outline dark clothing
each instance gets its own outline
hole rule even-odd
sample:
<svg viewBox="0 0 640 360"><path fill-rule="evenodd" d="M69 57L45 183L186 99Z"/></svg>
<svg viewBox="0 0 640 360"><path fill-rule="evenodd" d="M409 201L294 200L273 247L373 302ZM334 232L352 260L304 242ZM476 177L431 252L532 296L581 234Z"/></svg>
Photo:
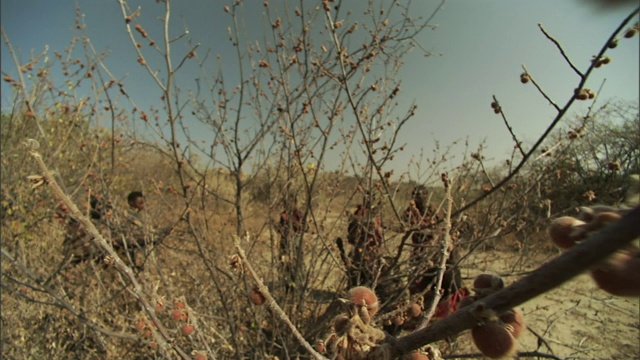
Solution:
<svg viewBox="0 0 640 360"><path fill-rule="evenodd" d="M293 288L298 281L299 274L296 270L300 264L294 265L293 260L299 258L293 248L296 243L292 242L297 235L301 237L306 230L306 226L304 222L304 214L299 209L295 208L294 209L286 210L281 213L278 225L278 230L280 234L280 260L282 267L282 274L284 277L285 287L288 291Z"/></svg>
<svg viewBox="0 0 640 360"><path fill-rule="evenodd" d="M129 265L139 270L143 268L136 255L147 246L156 242L153 230L146 226L139 212L130 210L123 219L112 214L108 216L91 212L91 220L103 237L113 248L120 257ZM74 265L89 260L96 260L101 261L104 257L104 253L94 241L92 237L81 223L66 215L66 232L63 244L66 257L70 259L70 263Z"/></svg>
<svg viewBox="0 0 640 360"><path fill-rule="evenodd" d="M296 208L289 212L283 211L280 216L279 225L279 230L281 237L280 248L283 253L288 253L287 249L289 248L291 237L295 234L301 234L305 231L305 227L303 223L303 218L304 214L300 210Z"/></svg>
<svg viewBox="0 0 640 360"><path fill-rule="evenodd" d="M75 265L88 260L95 259L100 260L104 257L103 253L94 242L94 238L80 222L70 217L67 216L65 237L63 241L63 247L66 259L69 259L70 263ZM104 236L108 236L108 227L100 220L94 220L92 221L100 233Z"/></svg>
<svg viewBox="0 0 640 360"><path fill-rule="evenodd" d="M405 221L407 221L411 226L418 227L416 226L425 227L425 230L421 231L415 231L411 236L412 242L414 246L414 254L418 254L424 251L427 245L431 244L435 238L433 231L440 218L435 207L431 204L426 204L424 200L420 198L415 198L410 203L403 215Z"/></svg>
<svg viewBox="0 0 640 360"><path fill-rule="evenodd" d="M159 239L154 229L144 220L144 213L133 208L129 208L126 217L122 223L116 238L113 239L113 246L120 256L129 261L132 266L139 270L143 269L146 256L142 258L138 256L141 252L145 256L145 250L149 246L157 243Z"/></svg>
<svg viewBox="0 0 640 360"><path fill-rule="evenodd" d="M379 269L379 262L381 255L381 248L383 243L382 226L382 221L381 217L373 214L370 209L360 204L354 212L348 225L348 241L353 247L349 257L350 258L349 277L349 286L351 287L360 285L371 286L375 280L376 275Z"/></svg>

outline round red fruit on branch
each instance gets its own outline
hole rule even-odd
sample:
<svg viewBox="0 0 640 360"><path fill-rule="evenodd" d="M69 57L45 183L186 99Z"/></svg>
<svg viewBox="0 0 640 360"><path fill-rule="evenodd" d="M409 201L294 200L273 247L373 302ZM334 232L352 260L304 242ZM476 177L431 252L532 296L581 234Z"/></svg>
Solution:
<svg viewBox="0 0 640 360"><path fill-rule="evenodd" d="M417 303L412 303L407 310L407 315L412 318L416 318L420 316L422 312L422 310L421 306Z"/></svg>
<svg viewBox="0 0 640 360"><path fill-rule="evenodd" d="M155 304L154 309L157 312L159 312L163 310L164 308L164 301L160 299L158 299Z"/></svg>
<svg viewBox="0 0 640 360"><path fill-rule="evenodd" d="M405 320L404 316L400 315L399 315L392 317L392 321L393 325L398 326L400 326L404 324L405 322Z"/></svg>
<svg viewBox="0 0 640 360"><path fill-rule="evenodd" d="M358 306L366 306L367 309L370 316L372 316L377 312L379 308L379 304L378 299L376 295L373 290L363 286L359 286L351 289L348 293L347 297L350 302Z"/></svg>
<svg viewBox="0 0 640 360"><path fill-rule="evenodd" d="M509 331L501 324L494 322L489 322L472 329L471 334L472 333L473 342L482 354L490 358L495 359L506 357L515 353L516 347L516 341Z"/></svg>
<svg viewBox="0 0 640 360"><path fill-rule="evenodd" d="M146 323L143 319L139 319L138 321L137 319L135 326L138 331L142 331L146 327Z"/></svg>
<svg viewBox="0 0 640 360"><path fill-rule="evenodd" d="M195 327L191 324L184 324L181 328L181 333L185 336L187 336L192 335L195 331Z"/></svg>
<svg viewBox="0 0 640 360"><path fill-rule="evenodd" d="M473 286L473 290L476 294L476 297L483 297L504 288L504 283L501 277L497 275L484 273L479 275L474 279Z"/></svg>
<svg viewBox="0 0 640 360"><path fill-rule="evenodd" d="M186 321L188 318L188 316L185 310L181 309L176 309L175 311L174 309L171 315L172 319L176 320L177 321Z"/></svg>
<svg viewBox="0 0 640 360"><path fill-rule="evenodd" d="M637 249L624 249L614 254L602 264L591 270L591 276L599 288L613 295L619 296L640 297L640 251Z"/></svg>
<svg viewBox="0 0 640 360"><path fill-rule="evenodd" d="M430 360L429 356L418 351L414 351L410 353L406 355L405 355L404 359L407 360Z"/></svg>
<svg viewBox="0 0 640 360"><path fill-rule="evenodd" d="M548 232L555 245L562 249L568 249L575 245L576 241L582 240L584 236L579 234L578 230L579 226L584 226L585 222L569 216L563 216L553 220L548 229Z"/></svg>
<svg viewBox="0 0 640 360"><path fill-rule="evenodd" d="M519 338L522 331L526 327L524 318L521 313L517 310L512 309L507 311L500 315L500 320L503 322L507 329L515 339Z"/></svg>
<svg viewBox="0 0 640 360"><path fill-rule="evenodd" d="M256 288L255 288L250 292L249 297L252 303L256 305L262 305L265 303L266 299L262 293Z"/></svg>
<svg viewBox="0 0 640 360"><path fill-rule="evenodd" d="M186 305L185 304L182 300L176 300L174 303L174 309L179 309L177 310L185 309Z"/></svg>

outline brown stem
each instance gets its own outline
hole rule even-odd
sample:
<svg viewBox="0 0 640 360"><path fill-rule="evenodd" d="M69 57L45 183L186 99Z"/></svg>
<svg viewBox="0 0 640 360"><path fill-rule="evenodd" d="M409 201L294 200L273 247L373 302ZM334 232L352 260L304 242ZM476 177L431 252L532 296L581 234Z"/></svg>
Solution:
<svg viewBox="0 0 640 360"><path fill-rule="evenodd" d="M560 52L562 56L572 69L582 78L586 76L574 65L566 54L560 43L547 32L546 31L543 27L541 23L539 23L538 26L543 33L550 41L554 43Z"/></svg>
<svg viewBox="0 0 640 360"><path fill-rule="evenodd" d="M249 272L250 275L257 285L260 292L266 300L266 303L276 314L290 329L297 340L315 359L322 360L328 360L317 352L315 350L304 338L295 325L292 324L289 318L271 295L266 285L262 282L246 257L246 255L243 249L240 245L240 238L234 235L234 244L243 264Z"/></svg>
<svg viewBox="0 0 640 360"><path fill-rule="evenodd" d="M434 289L435 296L430 307L426 312L426 316L418 327L418 329L426 328L435 312L442 296L441 289L442 291L442 283L445 271L446 271L446 264L450 256L450 252L449 248L452 243L451 235L450 234L452 225L451 220L452 206L453 200L451 192L452 186L448 179L444 179L446 202L447 206L444 226L440 252L442 253L442 257L438 266L436 285Z"/></svg>

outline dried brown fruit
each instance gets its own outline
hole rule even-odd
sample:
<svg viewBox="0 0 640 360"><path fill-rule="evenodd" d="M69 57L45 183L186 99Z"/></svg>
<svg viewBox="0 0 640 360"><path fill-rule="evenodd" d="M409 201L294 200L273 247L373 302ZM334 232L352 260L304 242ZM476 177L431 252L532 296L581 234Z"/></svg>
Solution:
<svg viewBox="0 0 640 360"><path fill-rule="evenodd" d="M397 326L403 325L405 321L405 319L403 316L399 315L392 318L392 323Z"/></svg>
<svg viewBox="0 0 640 360"><path fill-rule="evenodd" d="M613 295L620 296L631 296L636 297L640 296L640 251L637 249L626 249L617 252L605 261L605 263L591 270L591 276L599 288Z"/></svg>
<svg viewBox="0 0 640 360"><path fill-rule="evenodd" d="M473 290L476 294L476 296L482 297L497 291L504 288L504 283L501 277L497 275L484 273L479 275L474 279L473 286Z"/></svg>
<svg viewBox="0 0 640 360"><path fill-rule="evenodd" d="M637 34L638 30L635 28L631 28L627 30L624 35L625 38L631 38L635 36Z"/></svg>
<svg viewBox="0 0 640 360"><path fill-rule="evenodd" d="M407 360L428 360L430 359L429 356L418 351L414 351L410 353L406 355L405 355L404 359Z"/></svg>
<svg viewBox="0 0 640 360"><path fill-rule="evenodd" d="M525 328L525 322L524 318L521 313L517 310L511 309L500 315L500 320L507 326L507 330L511 332L511 334L515 339L519 338L521 333Z"/></svg>
<svg viewBox="0 0 640 360"><path fill-rule="evenodd" d="M262 305L265 303L266 299L262 293L256 288L255 288L250 292L249 297L252 303L256 305Z"/></svg>
<svg viewBox="0 0 640 360"><path fill-rule="evenodd" d="M584 235L579 234L576 230L585 224L585 222L569 216L563 216L553 220L548 229L548 232L555 245L562 249L568 249L575 245L576 242L583 239Z"/></svg>
<svg viewBox="0 0 640 360"><path fill-rule="evenodd" d="M195 331L195 327L191 324L184 324L181 328L181 333L186 336L188 336L194 333Z"/></svg>
<svg viewBox="0 0 640 360"><path fill-rule="evenodd" d="M174 309L171 315L172 319L176 320L177 321L186 321L188 318L188 316L185 310L181 309Z"/></svg>
<svg viewBox="0 0 640 360"><path fill-rule="evenodd" d="M373 316L377 312L379 308L379 304L378 299L375 293L370 289L366 287L362 286L358 286L351 289L348 293L347 297L350 302L354 304L359 306L366 305L369 315Z"/></svg>
<svg viewBox="0 0 640 360"><path fill-rule="evenodd" d="M407 310L407 315L412 318L416 318L420 316L422 312L422 309L420 305L416 303L412 303Z"/></svg>
<svg viewBox="0 0 640 360"><path fill-rule="evenodd" d="M587 225L588 230L597 230L603 227L616 222L621 218L620 214L616 212L601 212L596 214L592 221Z"/></svg>
<svg viewBox="0 0 640 360"><path fill-rule="evenodd" d="M500 324L495 322L489 322L473 328L471 332L474 343L483 355L493 359L505 357L513 354L516 349L516 342L514 338L506 328Z"/></svg>

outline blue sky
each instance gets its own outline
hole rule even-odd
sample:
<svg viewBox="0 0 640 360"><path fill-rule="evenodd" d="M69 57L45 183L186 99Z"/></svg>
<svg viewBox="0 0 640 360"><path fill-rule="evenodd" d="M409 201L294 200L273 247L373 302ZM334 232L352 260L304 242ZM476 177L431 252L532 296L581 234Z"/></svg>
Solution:
<svg viewBox="0 0 640 360"><path fill-rule="evenodd" d="M545 38L538 28L538 23L562 43L568 55L580 69L586 69L591 59L614 29L638 5L632 2L604 9L584 0L499 1L495 0L460 1L449 0L431 22L438 25L436 30L427 30L419 36L420 43L437 56L425 57L417 51L409 55L399 75L402 81L401 104L408 104L414 100L418 105L417 115L401 134L401 142L407 143L407 150L394 161L400 171L405 170L409 160L423 149L429 155L436 139L442 146L468 137L472 148L486 140L488 157L500 160L507 158L512 146L510 137L500 118L494 114L489 105L493 94L499 99L517 135L523 140L533 142L555 116L553 108L529 85L520 84L519 77L523 63L553 99L561 105L567 101L579 79L563 60L554 45ZM118 2L114 0L77 0L87 26L86 33L98 50L106 50L110 54L105 63L118 79L124 77L128 91L142 109L158 103L160 92L151 86L149 76L141 70L124 27ZM76 1L26 0L3 0L0 4L2 26L22 60L26 60L31 52L38 53L47 45L53 50L66 47L73 36ZM196 0L172 1L172 31L177 35L187 26L194 41L201 43L199 55L210 49L215 54L220 54L223 68L231 74L237 69L226 30L232 20L222 9L228 1ZM631 40L623 39L618 47L607 54L614 60L610 64L597 70L586 86L596 90L606 77L600 101L611 99L637 100L639 96L639 41L637 36ZM161 24L157 17L162 16L162 7L152 0L130 1L130 7L142 7L141 21L149 32L159 34ZM262 1L245 1L248 30L259 35L262 31ZM413 1L414 14L428 16L437 6L440 1ZM6 46L2 43L2 72L11 75L16 72ZM2 108L6 110L11 97L4 81L2 87ZM199 75L194 67L185 69L184 77L193 79ZM583 112L589 104L581 103L573 109L575 113ZM188 49L185 45L176 45L174 52ZM188 91L192 82L185 82Z"/></svg>

